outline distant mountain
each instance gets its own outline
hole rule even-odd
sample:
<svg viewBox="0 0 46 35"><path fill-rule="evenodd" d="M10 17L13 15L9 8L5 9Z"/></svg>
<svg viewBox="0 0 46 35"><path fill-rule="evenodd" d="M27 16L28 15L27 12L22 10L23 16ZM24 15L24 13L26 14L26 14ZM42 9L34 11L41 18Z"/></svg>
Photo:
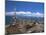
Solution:
<svg viewBox="0 0 46 35"><path fill-rule="evenodd" d="M16 19L22 19L23 21L23 19L27 20L36 21L36 22L40 21L44 21L44 17L38 17L26 16L20 15L16 15ZM4 24L8 25L6 24L10 24L10 21L11 23L13 19L11 18L14 16L6 16L5 21L7 22Z"/></svg>
<svg viewBox="0 0 46 35"><path fill-rule="evenodd" d="M44 17L40 17L34 16L35 17L31 16L26 16L20 15L16 15L16 19L37 19L37 20L41 19L39 20L44 19Z"/></svg>

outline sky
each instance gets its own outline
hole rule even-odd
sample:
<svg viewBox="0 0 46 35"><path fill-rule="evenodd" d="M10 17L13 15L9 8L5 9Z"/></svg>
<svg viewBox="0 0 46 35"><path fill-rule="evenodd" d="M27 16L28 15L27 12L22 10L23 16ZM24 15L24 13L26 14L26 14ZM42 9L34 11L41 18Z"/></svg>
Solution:
<svg viewBox="0 0 46 35"><path fill-rule="evenodd" d="M5 6L6 15L10 15L8 14L13 15L16 11L17 16L19 13L19 15L23 14L25 15L29 15L32 16L30 15L34 16L33 15L37 16L35 15L39 16L43 16L44 10L44 3L34 2L29 2L17 1L6 1L8 2L4 2L6 3Z"/></svg>

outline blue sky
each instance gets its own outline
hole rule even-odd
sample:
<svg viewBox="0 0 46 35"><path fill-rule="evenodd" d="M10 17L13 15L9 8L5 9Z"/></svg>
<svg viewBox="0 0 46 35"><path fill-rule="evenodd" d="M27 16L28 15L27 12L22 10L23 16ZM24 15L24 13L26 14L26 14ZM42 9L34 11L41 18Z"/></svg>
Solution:
<svg viewBox="0 0 46 35"><path fill-rule="evenodd" d="M18 12L18 13L21 12L23 13L24 11L24 13L29 12L34 14L34 13L38 14L42 13L43 15L44 11L44 3L34 2L27 2L15 1L7 1L6 4L5 9L6 7L6 12L8 12L12 14L11 12ZM16 10L17 11L15 11L15 10Z"/></svg>

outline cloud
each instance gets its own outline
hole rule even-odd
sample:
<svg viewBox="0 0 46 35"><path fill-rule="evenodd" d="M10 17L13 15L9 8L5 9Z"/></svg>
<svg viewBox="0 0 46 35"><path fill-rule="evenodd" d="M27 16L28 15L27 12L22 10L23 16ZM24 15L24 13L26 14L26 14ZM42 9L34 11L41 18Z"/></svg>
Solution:
<svg viewBox="0 0 46 35"><path fill-rule="evenodd" d="M33 1L31 0L7 0L10 1Z"/></svg>
<svg viewBox="0 0 46 35"><path fill-rule="evenodd" d="M32 13L28 11L29 12L20 11L15 13L18 14L27 14L25 15L30 14Z"/></svg>
<svg viewBox="0 0 46 35"><path fill-rule="evenodd" d="M6 12L5 15L8 16L12 16L16 13L14 12Z"/></svg>
<svg viewBox="0 0 46 35"><path fill-rule="evenodd" d="M32 13L32 16L39 17L43 17L43 13L35 12L37 13Z"/></svg>
<svg viewBox="0 0 46 35"><path fill-rule="evenodd" d="M39 17L43 17L43 14L38 12L35 13L35 12L32 13L28 11L27 12L19 11L21 12L16 12L17 15L21 15L28 16Z"/></svg>
<svg viewBox="0 0 46 35"><path fill-rule="evenodd" d="M15 11L11 12L6 12L6 16L11 16L15 15L15 12L17 16L18 15L28 16L39 17L43 17L43 14L38 12L35 13L34 11L33 13L29 11L25 12L24 11L14 12Z"/></svg>
<svg viewBox="0 0 46 35"><path fill-rule="evenodd" d="M37 11L36 16L43 17L43 14L38 12Z"/></svg>

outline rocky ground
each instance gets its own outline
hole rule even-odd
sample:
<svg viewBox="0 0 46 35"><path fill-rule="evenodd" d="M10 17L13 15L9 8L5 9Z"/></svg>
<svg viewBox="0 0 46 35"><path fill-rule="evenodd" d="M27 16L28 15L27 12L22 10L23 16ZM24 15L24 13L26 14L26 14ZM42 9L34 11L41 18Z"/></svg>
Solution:
<svg viewBox="0 0 46 35"><path fill-rule="evenodd" d="M30 33L37 33L44 32L44 25L43 24L39 24L39 23L34 22L32 23L28 24L30 23L26 24L23 24L19 23L21 24L18 23L14 25L6 25L9 27L6 27L6 33L11 34L19 34Z"/></svg>

